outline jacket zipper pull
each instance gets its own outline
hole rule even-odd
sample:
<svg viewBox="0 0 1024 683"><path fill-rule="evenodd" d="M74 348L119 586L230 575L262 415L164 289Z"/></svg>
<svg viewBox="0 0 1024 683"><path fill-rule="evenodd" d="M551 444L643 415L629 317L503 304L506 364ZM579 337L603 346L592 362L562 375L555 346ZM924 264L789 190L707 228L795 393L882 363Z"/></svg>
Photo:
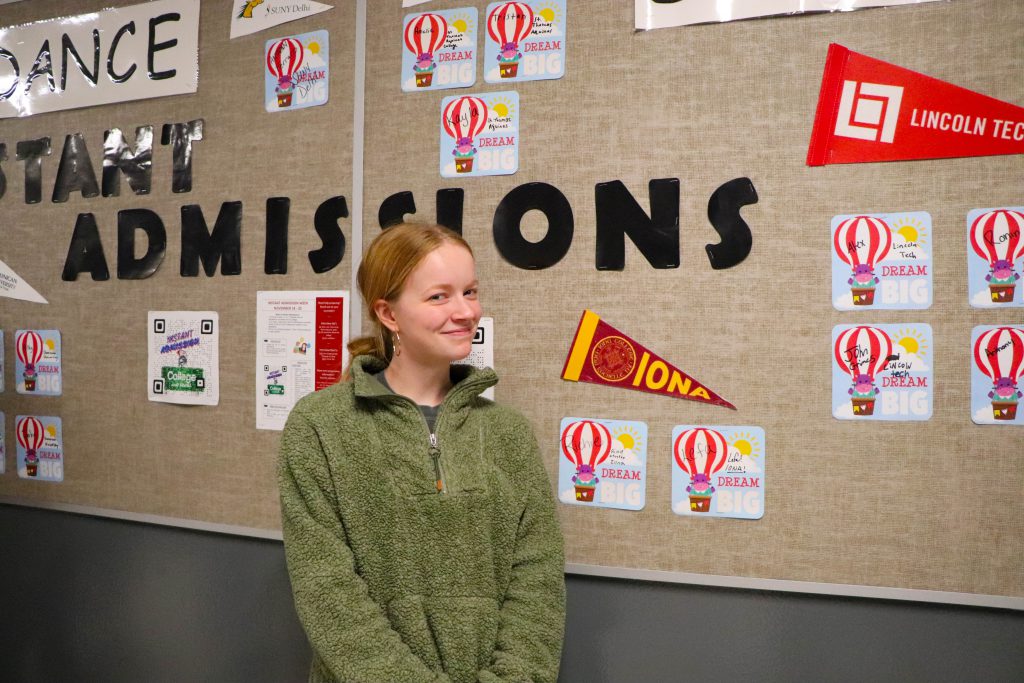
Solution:
<svg viewBox="0 0 1024 683"><path fill-rule="evenodd" d="M444 482L439 459L441 454L437 442L437 438L435 433L430 433L430 454L433 461L436 479L436 487L439 494L444 493L446 488Z"/></svg>

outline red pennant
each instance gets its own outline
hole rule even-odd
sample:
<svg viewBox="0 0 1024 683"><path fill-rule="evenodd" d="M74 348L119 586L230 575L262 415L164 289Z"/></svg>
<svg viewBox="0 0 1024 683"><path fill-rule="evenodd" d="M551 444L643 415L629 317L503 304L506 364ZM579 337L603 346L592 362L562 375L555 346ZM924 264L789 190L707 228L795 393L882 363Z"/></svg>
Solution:
<svg viewBox="0 0 1024 683"><path fill-rule="evenodd" d="M1024 153L1024 108L885 62L852 51L838 44L830 44L807 159L808 166L831 164L983 156Z"/></svg>
<svg viewBox="0 0 1024 683"><path fill-rule="evenodd" d="M602 320L592 311L584 310L562 373L562 379L613 386L702 402L734 409L733 405L688 375Z"/></svg>

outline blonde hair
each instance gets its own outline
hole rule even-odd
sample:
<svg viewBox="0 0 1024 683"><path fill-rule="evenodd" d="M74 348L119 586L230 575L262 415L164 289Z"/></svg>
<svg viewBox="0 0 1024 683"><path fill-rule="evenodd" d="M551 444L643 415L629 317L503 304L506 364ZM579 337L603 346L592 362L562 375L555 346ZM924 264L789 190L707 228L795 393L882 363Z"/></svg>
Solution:
<svg viewBox="0 0 1024 683"><path fill-rule="evenodd" d="M447 243L459 245L464 248L472 255L472 248L459 234L446 227L435 224L401 223L386 229L374 239L362 260L357 273L358 285L372 329L372 333L351 341L347 346L351 360L360 355L371 355L386 363L390 363L394 350L393 333L381 323L373 309L375 302L382 299L393 303L400 295L410 274L428 254ZM351 375L351 361L344 374L344 379L349 379Z"/></svg>

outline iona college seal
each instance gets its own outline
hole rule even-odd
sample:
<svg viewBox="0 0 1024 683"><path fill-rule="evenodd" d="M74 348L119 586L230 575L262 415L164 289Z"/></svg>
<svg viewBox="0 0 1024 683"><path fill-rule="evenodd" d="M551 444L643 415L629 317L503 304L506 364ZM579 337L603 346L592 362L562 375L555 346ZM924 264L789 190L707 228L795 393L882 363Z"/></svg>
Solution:
<svg viewBox="0 0 1024 683"><path fill-rule="evenodd" d="M602 339L595 344L592 352L591 363L596 373L603 379L610 382L618 382L629 376L635 367L636 355L631 343L619 336L609 336Z"/></svg>

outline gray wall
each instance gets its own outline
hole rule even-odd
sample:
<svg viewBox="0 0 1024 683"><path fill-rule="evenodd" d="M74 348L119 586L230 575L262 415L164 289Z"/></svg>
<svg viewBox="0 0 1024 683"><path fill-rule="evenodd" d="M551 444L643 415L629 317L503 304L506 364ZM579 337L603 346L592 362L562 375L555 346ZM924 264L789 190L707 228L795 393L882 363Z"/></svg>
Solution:
<svg viewBox="0 0 1024 683"><path fill-rule="evenodd" d="M309 651L292 606L281 543L0 505L0 681L16 683L202 683L298 683L305 680ZM1024 681L1024 614L1006 611L568 577L568 625L561 681L716 681Z"/></svg>

